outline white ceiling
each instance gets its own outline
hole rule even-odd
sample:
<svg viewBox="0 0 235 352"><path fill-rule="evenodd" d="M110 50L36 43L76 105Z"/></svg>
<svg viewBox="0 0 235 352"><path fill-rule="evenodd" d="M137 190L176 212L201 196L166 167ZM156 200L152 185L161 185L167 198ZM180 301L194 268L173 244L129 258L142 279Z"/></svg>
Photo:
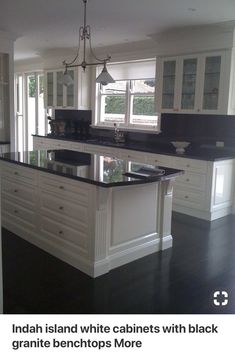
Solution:
<svg viewBox="0 0 235 352"><path fill-rule="evenodd" d="M149 35L154 34L177 27L197 25L202 25L235 20L235 0L121 0L88 0L87 9L87 21L91 26L93 47L107 46L149 39ZM76 46L78 29L83 23L83 4L81 0L0 0L0 30L15 33L18 37L15 44L15 59L17 60L37 57L42 52L48 49L72 48Z"/></svg>

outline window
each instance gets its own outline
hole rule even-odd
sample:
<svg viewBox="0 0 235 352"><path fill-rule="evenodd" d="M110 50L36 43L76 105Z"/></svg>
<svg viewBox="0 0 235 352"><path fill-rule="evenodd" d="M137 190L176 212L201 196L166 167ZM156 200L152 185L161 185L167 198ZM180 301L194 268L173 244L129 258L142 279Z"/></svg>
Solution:
<svg viewBox="0 0 235 352"><path fill-rule="evenodd" d="M99 85L98 89L97 114L97 125L104 126L113 126L115 122L121 127L135 129L158 129L158 116L155 111L155 61L148 62L134 63L133 64L127 63L116 65L115 69L110 65L108 69L110 73L116 80L116 82L105 86ZM144 76L148 78L138 78L141 76ZM118 80L116 77L123 78ZM128 77L128 79L122 79Z"/></svg>
<svg viewBox="0 0 235 352"><path fill-rule="evenodd" d="M16 151L29 150L33 150L33 141L32 134L40 134L44 135L47 131L46 126L47 121L46 120L43 96L44 98L44 84L43 73L35 72L31 73L24 73L16 75L16 133L17 138L16 145Z"/></svg>

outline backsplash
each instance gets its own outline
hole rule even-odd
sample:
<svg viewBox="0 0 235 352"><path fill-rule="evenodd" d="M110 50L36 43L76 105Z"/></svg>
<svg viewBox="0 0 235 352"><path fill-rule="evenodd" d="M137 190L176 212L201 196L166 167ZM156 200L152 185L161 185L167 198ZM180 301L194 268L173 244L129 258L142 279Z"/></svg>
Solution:
<svg viewBox="0 0 235 352"><path fill-rule="evenodd" d="M188 141L192 144L207 144L215 145L215 141L224 141L226 146L235 146L235 116L218 115L172 114L162 114L161 121L161 133L157 134L142 132L125 132L126 141L131 141L142 142L150 144L159 143L168 143L175 140ZM114 130L96 129L91 129L92 136L100 138L114 138Z"/></svg>
<svg viewBox="0 0 235 352"><path fill-rule="evenodd" d="M51 134L55 136L66 137L72 137L82 139L86 139L90 137L90 125L92 121L92 114L91 110L70 110L56 109L55 112L55 118L50 121Z"/></svg>

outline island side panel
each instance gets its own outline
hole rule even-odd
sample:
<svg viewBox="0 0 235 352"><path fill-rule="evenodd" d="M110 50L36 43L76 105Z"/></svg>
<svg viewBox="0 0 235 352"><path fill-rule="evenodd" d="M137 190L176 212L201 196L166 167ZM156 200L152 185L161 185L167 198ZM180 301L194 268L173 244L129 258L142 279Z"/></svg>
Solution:
<svg viewBox="0 0 235 352"><path fill-rule="evenodd" d="M1 222L1 173L0 176L0 314L4 313L3 312L3 280L2 263L2 243Z"/></svg>
<svg viewBox="0 0 235 352"><path fill-rule="evenodd" d="M112 269L132 261L161 250L161 240L157 231L158 227L158 218L159 206L158 202L159 194L159 182L149 183L139 185L132 185L128 187L117 187L113 188L112 192L109 196L108 207L110 221L107 225L110 230L107 236L108 244L108 254L109 268Z"/></svg>

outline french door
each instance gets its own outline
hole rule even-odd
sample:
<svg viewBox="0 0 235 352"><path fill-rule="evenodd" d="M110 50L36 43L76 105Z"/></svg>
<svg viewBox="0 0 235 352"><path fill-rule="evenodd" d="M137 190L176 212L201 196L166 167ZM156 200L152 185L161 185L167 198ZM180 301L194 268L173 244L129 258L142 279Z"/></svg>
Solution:
<svg viewBox="0 0 235 352"><path fill-rule="evenodd" d="M16 74L16 122L16 151L33 150L33 139L32 134L40 134L44 135L47 131L47 123L45 111L44 106L44 82L43 73L35 72L31 73Z"/></svg>

